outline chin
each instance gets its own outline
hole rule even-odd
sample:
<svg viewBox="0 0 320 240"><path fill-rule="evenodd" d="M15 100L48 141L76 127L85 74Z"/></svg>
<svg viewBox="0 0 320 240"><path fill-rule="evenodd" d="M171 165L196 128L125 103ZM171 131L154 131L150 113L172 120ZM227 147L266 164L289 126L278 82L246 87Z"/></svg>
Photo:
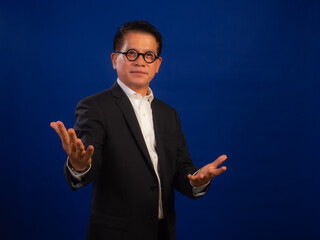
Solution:
<svg viewBox="0 0 320 240"><path fill-rule="evenodd" d="M138 87L142 87L147 86L149 85L150 81L140 78L134 78L134 80L133 78L131 82L130 80L130 83Z"/></svg>

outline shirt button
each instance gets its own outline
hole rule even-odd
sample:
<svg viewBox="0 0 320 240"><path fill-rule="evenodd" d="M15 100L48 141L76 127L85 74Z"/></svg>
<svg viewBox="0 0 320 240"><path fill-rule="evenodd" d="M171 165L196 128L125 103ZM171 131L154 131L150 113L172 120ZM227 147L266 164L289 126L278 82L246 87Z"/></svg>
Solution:
<svg viewBox="0 0 320 240"><path fill-rule="evenodd" d="M154 155L154 159L157 159L157 157L158 156Z"/></svg>
<svg viewBox="0 0 320 240"><path fill-rule="evenodd" d="M144 112L143 114L144 118L146 115Z"/></svg>

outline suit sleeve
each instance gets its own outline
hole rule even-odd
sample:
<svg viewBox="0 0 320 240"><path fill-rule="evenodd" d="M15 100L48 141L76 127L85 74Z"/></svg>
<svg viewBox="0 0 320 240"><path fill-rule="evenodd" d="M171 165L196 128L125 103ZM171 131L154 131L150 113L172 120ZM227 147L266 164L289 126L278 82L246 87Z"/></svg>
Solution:
<svg viewBox="0 0 320 240"><path fill-rule="evenodd" d="M94 148L94 152L92 158L91 169L80 181L74 178L70 173L65 164L64 169L65 176L72 190L75 190L90 183L92 181L99 175L101 167L102 161L102 153L104 138L105 138L104 113L102 109L98 103L89 98L80 101L77 106L75 112L76 122L74 127L77 137L81 139L86 149L91 144Z"/></svg>
<svg viewBox="0 0 320 240"><path fill-rule="evenodd" d="M179 118L176 112L175 113L176 117L177 129L177 150L176 167L174 184L176 189L183 194L193 199L196 199L204 195L201 195L195 196L192 190L192 187L188 178L187 177L188 174L194 174L198 169L193 163L190 157L188 150L187 143L181 128L181 123ZM204 192L207 192L209 188L210 184L205 188Z"/></svg>

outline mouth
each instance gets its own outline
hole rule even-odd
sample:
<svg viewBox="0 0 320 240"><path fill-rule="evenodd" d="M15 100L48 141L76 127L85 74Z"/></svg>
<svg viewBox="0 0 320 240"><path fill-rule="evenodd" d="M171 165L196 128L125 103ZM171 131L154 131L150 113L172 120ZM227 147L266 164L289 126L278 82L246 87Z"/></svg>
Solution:
<svg viewBox="0 0 320 240"><path fill-rule="evenodd" d="M130 73L141 75L148 74L146 72L139 70L133 70L135 71L130 71Z"/></svg>

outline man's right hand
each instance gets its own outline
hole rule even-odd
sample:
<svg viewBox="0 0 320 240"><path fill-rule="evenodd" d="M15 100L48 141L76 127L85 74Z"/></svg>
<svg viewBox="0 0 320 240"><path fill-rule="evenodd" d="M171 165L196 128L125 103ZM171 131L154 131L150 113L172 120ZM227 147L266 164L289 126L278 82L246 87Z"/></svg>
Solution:
<svg viewBox="0 0 320 240"><path fill-rule="evenodd" d="M94 150L94 148L92 145L88 146L87 150L85 152L84 146L81 140L82 139L77 138L75 131L71 128L67 131L64 125L61 121L56 121L58 122L51 122L50 125L56 132L59 136L62 142L62 145L69 158L69 162L73 168L74 169L79 172L81 172L86 171L89 167L91 163Z"/></svg>

